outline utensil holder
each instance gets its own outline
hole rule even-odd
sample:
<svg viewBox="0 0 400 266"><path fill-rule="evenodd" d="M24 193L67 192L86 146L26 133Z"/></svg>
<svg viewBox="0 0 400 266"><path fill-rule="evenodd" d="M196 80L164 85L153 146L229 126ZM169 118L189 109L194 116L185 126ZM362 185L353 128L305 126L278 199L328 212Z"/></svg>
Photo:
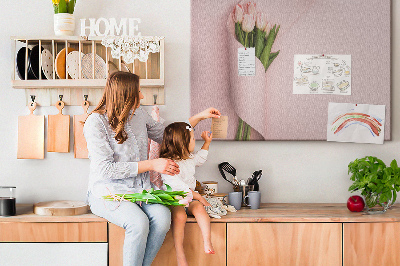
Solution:
<svg viewBox="0 0 400 266"><path fill-rule="evenodd" d="M233 187L233 188L235 192L242 192L242 207L246 207L248 205L246 205L244 200L246 196L247 196L249 191L253 191L254 189L254 185L243 185L245 186L239 185L237 185Z"/></svg>

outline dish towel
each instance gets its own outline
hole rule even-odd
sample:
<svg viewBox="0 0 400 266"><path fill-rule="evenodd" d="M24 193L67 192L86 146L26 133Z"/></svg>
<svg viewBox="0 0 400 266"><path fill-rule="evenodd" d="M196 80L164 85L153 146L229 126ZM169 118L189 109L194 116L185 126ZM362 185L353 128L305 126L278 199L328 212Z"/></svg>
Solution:
<svg viewBox="0 0 400 266"><path fill-rule="evenodd" d="M154 141L150 139L148 139L148 156L149 160L155 159L159 158L160 151L160 147L161 145ZM154 171L150 171L150 181L160 190L163 184L160 173ZM156 104L152 109L151 115L152 117L155 121L160 122L159 108Z"/></svg>

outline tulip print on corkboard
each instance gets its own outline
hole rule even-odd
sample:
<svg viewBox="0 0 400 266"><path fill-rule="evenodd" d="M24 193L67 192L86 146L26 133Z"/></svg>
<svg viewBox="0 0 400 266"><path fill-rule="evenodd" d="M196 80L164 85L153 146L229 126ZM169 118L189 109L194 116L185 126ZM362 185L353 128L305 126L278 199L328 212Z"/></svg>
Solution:
<svg viewBox="0 0 400 266"><path fill-rule="evenodd" d="M390 140L390 1L371 0L367 3L361 0L348 1L344 0L333 1L313 0L256 0L252 1L212 0L193 0L191 6L191 113L195 114L211 106L220 110L222 114L228 116L229 122L227 140L326 140L327 131L328 102L349 102L386 105L385 140ZM352 77L353 90L350 96L326 95L293 95L293 62L295 54L351 54L353 68ZM255 76L238 76L238 48L255 47ZM198 140L202 131L211 129L211 121L204 120L196 128L195 135ZM371 40L379 40L379 45L372 45ZM367 55L380 55L372 58Z"/></svg>

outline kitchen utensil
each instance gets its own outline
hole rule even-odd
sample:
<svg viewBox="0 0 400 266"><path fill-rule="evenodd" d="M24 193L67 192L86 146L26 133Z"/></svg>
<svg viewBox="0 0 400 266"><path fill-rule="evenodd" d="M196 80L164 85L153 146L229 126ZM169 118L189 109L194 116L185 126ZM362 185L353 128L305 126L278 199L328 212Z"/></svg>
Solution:
<svg viewBox="0 0 400 266"><path fill-rule="evenodd" d="M67 53L67 54L73 51L76 51L76 49L70 47L69 46L67 50L66 48L63 49L57 54L55 62L56 66L56 68L55 66L57 76L61 79L66 79L66 51ZM71 78L70 75L69 78Z"/></svg>
<svg viewBox="0 0 400 266"><path fill-rule="evenodd" d="M246 196L247 196L249 191L253 191L254 189L254 185L247 185L241 186L243 185L237 185L239 186L234 186L234 191L237 192L241 192L242 194L242 206L248 206L246 205L244 200Z"/></svg>
<svg viewBox="0 0 400 266"><path fill-rule="evenodd" d="M0 186L0 216L12 216L16 215L16 197L15 199L16 193L16 187L10 186Z"/></svg>
<svg viewBox="0 0 400 266"><path fill-rule="evenodd" d="M259 190L259 186L258 181L261 177L262 175L262 170L258 170L253 173L251 178L250 179L248 183L250 185L254 185L254 190L257 191Z"/></svg>
<svg viewBox="0 0 400 266"><path fill-rule="evenodd" d="M70 119L69 115L63 115L62 110L65 104L61 100L56 103L56 106L59 111L58 115L48 115L48 134L47 152L64 152L69 153L69 135Z"/></svg>
<svg viewBox="0 0 400 266"><path fill-rule="evenodd" d="M16 67L17 73L19 77L21 80L25 80L25 71L26 47L21 47L17 53L16 60ZM27 79L35 79L35 75L33 74L32 69L29 68L29 62L31 51L28 47L27 75Z"/></svg>
<svg viewBox="0 0 400 266"><path fill-rule="evenodd" d="M34 74L36 79L39 79L39 70L40 68L39 59L41 56L41 54L44 49L41 45L39 48L39 45L36 45L32 48L31 53L31 54L29 62L29 68L31 68L33 73ZM42 68L41 73L41 79L47 79L43 70Z"/></svg>
<svg viewBox="0 0 400 266"><path fill-rule="evenodd" d="M66 65L68 74L74 79L78 79L79 77L79 61L80 63L82 59L84 55L85 54L81 53L81 57L79 60L79 52L77 51L73 51L67 54L67 63Z"/></svg>
<svg viewBox="0 0 400 266"><path fill-rule="evenodd" d="M88 205L83 202L77 201L52 201L48 202L42 202L34 204L34 213L38 215L53 216L68 216L86 214L88 211Z"/></svg>
<svg viewBox="0 0 400 266"><path fill-rule="evenodd" d="M82 104L82 107L84 111L84 113L80 115L74 115L73 119L74 133L74 157L77 158L88 158L88 154L87 145L85 138L83 134L83 129L84 123L89 114L87 113L89 106L89 102L85 100Z"/></svg>
<svg viewBox="0 0 400 266"><path fill-rule="evenodd" d="M17 159L44 159L44 115L34 115L33 112L36 108L36 103L32 102L29 106L30 114L26 116L18 116L18 142Z"/></svg>
<svg viewBox="0 0 400 266"><path fill-rule="evenodd" d="M89 79L93 79L93 55L95 60L94 65L94 71L95 73L94 78L97 79L106 79L107 75L106 70L106 64L104 60L99 55L91 53L87 53L89 54L85 54L82 58L82 78Z"/></svg>
<svg viewBox="0 0 400 266"><path fill-rule="evenodd" d="M238 185L238 182L236 176L236 169L231 165L227 162L223 162L219 164L218 167L221 174L224 179L229 182L233 185ZM224 172L222 171L225 171L233 175L233 181L228 180L226 177Z"/></svg>
<svg viewBox="0 0 400 266"><path fill-rule="evenodd" d="M230 205L234 206L236 210L240 210L240 209L242 205L242 192L231 192L227 194L229 195L228 196L229 204Z"/></svg>
<svg viewBox="0 0 400 266"><path fill-rule="evenodd" d="M49 50L45 49L42 52L42 67L44 74L47 79L53 79L53 56L51 52Z"/></svg>
<svg viewBox="0 0 400 266"><path fill-rule="evenodd" d="M249 191L247 196L245 196L245 202L246 206L250 206L251 209L259 209L260 205L261 196L261 192L259 191ZM249 202L247 203L246 204L246 199Z"/></svg>

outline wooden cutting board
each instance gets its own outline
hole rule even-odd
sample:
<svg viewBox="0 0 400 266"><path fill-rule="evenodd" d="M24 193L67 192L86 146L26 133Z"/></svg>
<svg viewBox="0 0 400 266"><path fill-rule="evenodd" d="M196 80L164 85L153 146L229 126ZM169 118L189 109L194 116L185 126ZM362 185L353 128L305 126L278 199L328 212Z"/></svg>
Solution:
<svg viewBox="0 0 400 266"><path fill-rule="evenodd" d="M69 47L68 48L68 52L67 49L66 48L62 49L57 55L55 61L56 65L55 66L56 73L59 78L62 79L66 79L66 54L70 53L70 52L74 51L78 51L76 49ZM71 77L72 76L68 75L68 78L71 79ZM65 52L67 51L67 53Z"/></svg>
<svg viewBox="0 0 400 266"><path fill-rule="evenodd" d="M88 211L88 205L83 202L77 201L52 201L48 202L42 202L34 204L34 213L38 215L51 216L68 216L86 214Z"/></svg>
<svg viewBox="0 0 400 266"><path fill-rule="evenodd" d="M78 115L74 115L73 119L74 133L74 157L77 158L88 158L88 154L87 145L83 132L83 126L84 126L83 122L85 122L89 114L87 113L89 106L89 102L85 100L82 104L82 107L84 111L84 114Z"/></svg>
<svg viewBox="0 0 400 266"><path fill-rule="evenodd" d="M47 152L62 152L69 153L69 137L70 123L70 119L69 115L63 115L62 110L64 107L64 102L59 101L55 104L59 112L57 115L48 115L48 134Z"/></svg>
<svg viewBox="0 0 400 266"><path fill-rule="evenodd" d="M44 159L44 115L34 115L33 112L36 108L36 103L34 102L29 105L30 114L26 116L18 116L18 144L17 159Z"/></svg>

